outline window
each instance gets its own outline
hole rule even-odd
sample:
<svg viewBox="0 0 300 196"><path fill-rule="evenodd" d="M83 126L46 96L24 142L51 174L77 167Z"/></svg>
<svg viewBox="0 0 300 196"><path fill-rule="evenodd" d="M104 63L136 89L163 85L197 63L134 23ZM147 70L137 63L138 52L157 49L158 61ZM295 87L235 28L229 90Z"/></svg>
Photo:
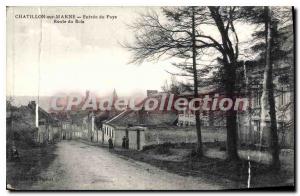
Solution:
<svg viewBox="0 0 300 196"><path fill-rule="evenodd" d="M261 99L262 93L260 92L256 92L254 95L254 107L257 107L261 105Z"/></svg>
<svg viewBox="0 0 300 196"><path fill-rule="evenodd" d="M210 126L209 125L209 120L208 122L205 118L203 121L202 119L202 125L206 127Z"/></svg>
<svg viewBox="0 0 300 196"><path fill-rule="evenodd" d="M260 132L260 121L259 120L255 120L254 123L254 131L259 132Z"/></svg>
<svg viewBox="0 0 300 196"><path fill-rule="evenodd" d="M283 87L282 86L281 91L282 91L279 97L279 106L282 106L287 104L288 102L288 93L287 93L285 88Z"/></svg>

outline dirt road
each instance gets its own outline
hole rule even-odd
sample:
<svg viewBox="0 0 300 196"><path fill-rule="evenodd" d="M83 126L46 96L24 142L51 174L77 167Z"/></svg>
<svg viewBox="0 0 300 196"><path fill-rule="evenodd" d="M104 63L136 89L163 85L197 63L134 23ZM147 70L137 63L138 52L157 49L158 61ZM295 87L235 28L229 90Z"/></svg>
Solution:
<svg viewBox="0 0 300 196"><path fill-rule="evenodd" d="M41 173L39 182L34 183L30 189L41 190L39 189L48 190L107 190L163 190L174 189L189 190L196 189L200 190L219 189L223 189L226 187L213 183L206 182L204 179L193 177L187 177L181 176L164 171L145 163L124 159L115 154L110 153L107 149L89 145L76 141L63 141L57 144L56 158L45 171Z"/></svg>

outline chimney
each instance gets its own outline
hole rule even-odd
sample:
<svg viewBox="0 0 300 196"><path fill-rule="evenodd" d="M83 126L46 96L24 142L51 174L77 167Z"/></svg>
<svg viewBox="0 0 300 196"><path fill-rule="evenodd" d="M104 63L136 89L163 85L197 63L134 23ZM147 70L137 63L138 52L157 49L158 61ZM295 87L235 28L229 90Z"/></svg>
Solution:
<svg viewBox="0 0 300 196"><path fill-rule="evenodd" d="M145 112L143 107L142 109L137 111L138 123L140 124L144 124L145 122Z"/></svg>
<svg viewBox="0 0 300 196"><path fill-rule="evenodd" d="M34 101L30 101L28 105L28 107L34 110L36 107L36 102Z"/></svg>
<svg viewBox="0 0 300 196"><path fill-rule="evenodd" d="M149 97L153 95L158 93L158 91L156 90L147 90L147 97Z"/></svg>

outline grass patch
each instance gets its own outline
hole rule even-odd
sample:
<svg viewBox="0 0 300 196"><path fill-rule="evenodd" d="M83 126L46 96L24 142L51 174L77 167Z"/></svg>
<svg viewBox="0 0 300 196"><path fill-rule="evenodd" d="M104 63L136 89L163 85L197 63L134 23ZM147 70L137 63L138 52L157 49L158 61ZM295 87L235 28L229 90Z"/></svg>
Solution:
<svg viewBox="0 0 300 196"><path fill-rule="evenodd" d="M9 185L14 189L19 190L28 189L34 182L38 181L43 180L39 175L42 171L46 169L55 158L56 155L54 153L56 146L54 145L45 145L43 146L32 147L22 148L18 148L20 159L19 161L12 161L7 158L6 170L6 180Z"/></svg>
<svg viewBox="0 0 300 196"><path fill-rule="evenodd" d="M247 188L249 162L246 160L241 160L234 162L221 159L208 157L196 158L191 155L184 160L179 162L177 161L172 161L156 159L148 155L151 150L153 153L169 155L170 149L176 149L190 147L194 147L194 145L186 144L188 145L180 144L168 144L154 145L143 149L143 151L127 150L118 151L117 148L114 152L124 157L148 163L161 169L184 176L194 176L204 178L209 182L222 184L229 189L242 189ZM269 187L284 186L289 186L293 187L295 185L287 183L287 181L291 176L283 171L273 172L267 165L251 161L251 182L250 187L253 188ZM212 145L216 148L215 144L206 144L206 148ZM224 143L219 143L219 148L224 147Z"/></svg>

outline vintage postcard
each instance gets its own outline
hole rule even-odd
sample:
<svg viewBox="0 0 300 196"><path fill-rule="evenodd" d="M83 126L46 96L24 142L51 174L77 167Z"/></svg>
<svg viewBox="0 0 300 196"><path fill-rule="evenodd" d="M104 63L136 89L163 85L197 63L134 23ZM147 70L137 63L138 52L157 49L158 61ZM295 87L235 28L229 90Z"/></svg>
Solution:
<svg viewBox="0 0 300 196"><path fill-rule="evenodd" d="M294 7L278 7L264 6L250 7L218 6L146 7L101 7L6 6L6 46L7 50L6 83L6 190L237 190L295 190L295 104Z"/></svg>

